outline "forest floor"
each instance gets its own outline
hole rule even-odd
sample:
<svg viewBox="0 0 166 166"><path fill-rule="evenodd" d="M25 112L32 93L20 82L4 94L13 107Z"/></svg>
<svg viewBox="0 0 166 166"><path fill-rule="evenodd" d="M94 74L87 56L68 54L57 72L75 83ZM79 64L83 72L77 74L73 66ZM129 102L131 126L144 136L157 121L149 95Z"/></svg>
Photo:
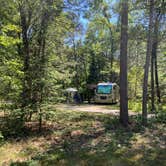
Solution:
<svg viewBox="0 0 166 166"><path fill-rule="evenodd" d="M86 112L80 111L78 108L86 107L88 110L93 108L98 109L98 108L106 110L115 107L112 110L118 111L115 106L110 105L102 106L98 106L94 105L90 106L87 105L83 106L69 106L70 110L66 105L57 105L52 108L52 114L50 120L43 123L43 128L42 133L38 134L38 124L36 121L27 123L24 131L24 135L13 138L7 138L0 147L0 166L6 166L10 165L15 166L91 166L154 166L158 165L162 166L166 166L166 160L165 156L166 152L166 124L162 122L157 122L152 119L147 127L142 127L140 124L140 117L136 115L130 116L131 124L128 128L122 127L119 123L119 118L116 114L104 113L100 112L95 113L90 111ZM77 108L73 111L72 107ZM61 109L58 108L61 106Z"/></svg>
<svg viewBox="0 0 166 166"><path fill-rule="evenodd" d="M115 115L119 115L119 106L116 104L105 105L103 104L83 104L79 105L65 104L58 104L56 107L61 110L65 110L64 111L68 110L77 111L84 112L97 113L101 113ZM129 115L136 115L136 113L130 110L129 111Z"/></svg>

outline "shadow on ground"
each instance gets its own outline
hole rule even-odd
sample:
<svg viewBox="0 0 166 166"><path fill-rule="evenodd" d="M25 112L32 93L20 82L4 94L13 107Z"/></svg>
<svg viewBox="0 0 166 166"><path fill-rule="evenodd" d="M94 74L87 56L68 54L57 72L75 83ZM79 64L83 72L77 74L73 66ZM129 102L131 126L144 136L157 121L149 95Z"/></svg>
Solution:
<svg viewBox="0 0 166 166"><path fill-rule="evenodd" d="M124 128L119 124L118 117L112 117L108 115L81 113L72 113L74 112L63 113L61 112L55 116L53 121L51 122L53 125L51 129L51 133L48 133L42 137L42 140L40 145L44 148L41 150L36 147L36 149L30 148L29 153L25 150L26 154L32 156L28 159L23 161L13 161L11 165L14 166L32 166L36 165L49 166L55 165L66 166L129 166L157 166L155 165L165 166L166 164L165 153L166 155L165 145L165 141L166 137L165 132L165 124L159 124L151 125L146 128L142 128L139 124L133 121L132 125L128 128ZM40 139L36 137L36 141L40 141Z"/></svg>

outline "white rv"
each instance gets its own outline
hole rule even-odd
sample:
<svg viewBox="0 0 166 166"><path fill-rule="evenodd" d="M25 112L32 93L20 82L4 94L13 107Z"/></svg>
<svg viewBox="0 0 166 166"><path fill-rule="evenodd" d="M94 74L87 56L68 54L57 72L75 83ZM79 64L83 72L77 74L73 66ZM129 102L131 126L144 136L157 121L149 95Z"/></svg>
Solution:
<svg viewBox="0 0 166 166"><path fill-rule="evenodd" d="M97 103L117 103L119 100L119 86L115 83L101 83L97 84L97 86L95 92L94 102Z"/></svg>

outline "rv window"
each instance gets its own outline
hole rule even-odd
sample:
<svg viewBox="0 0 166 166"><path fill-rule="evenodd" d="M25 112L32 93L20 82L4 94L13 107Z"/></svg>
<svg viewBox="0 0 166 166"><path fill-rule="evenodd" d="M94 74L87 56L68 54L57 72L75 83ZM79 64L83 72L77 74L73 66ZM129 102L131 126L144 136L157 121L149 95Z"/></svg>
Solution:
<svg viewBox="0 0 166 166"><path fill-rule="evenodd" d="M97 93L100 94L110 94L112 89L112 85L99 85L97 88Z"/></svg>

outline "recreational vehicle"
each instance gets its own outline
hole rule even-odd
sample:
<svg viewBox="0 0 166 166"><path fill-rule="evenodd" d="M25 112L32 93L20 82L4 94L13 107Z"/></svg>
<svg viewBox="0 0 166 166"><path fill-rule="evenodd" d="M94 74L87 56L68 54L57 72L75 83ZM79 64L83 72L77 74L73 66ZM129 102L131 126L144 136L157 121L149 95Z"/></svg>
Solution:
<svg viewBox="0 0 166 166"><path fill-rule="evenodd" d="M95 91L94 102L97 103L117 103L119 99L119 86L115 83L99 83L99 85L98 83Z"/></svg>

